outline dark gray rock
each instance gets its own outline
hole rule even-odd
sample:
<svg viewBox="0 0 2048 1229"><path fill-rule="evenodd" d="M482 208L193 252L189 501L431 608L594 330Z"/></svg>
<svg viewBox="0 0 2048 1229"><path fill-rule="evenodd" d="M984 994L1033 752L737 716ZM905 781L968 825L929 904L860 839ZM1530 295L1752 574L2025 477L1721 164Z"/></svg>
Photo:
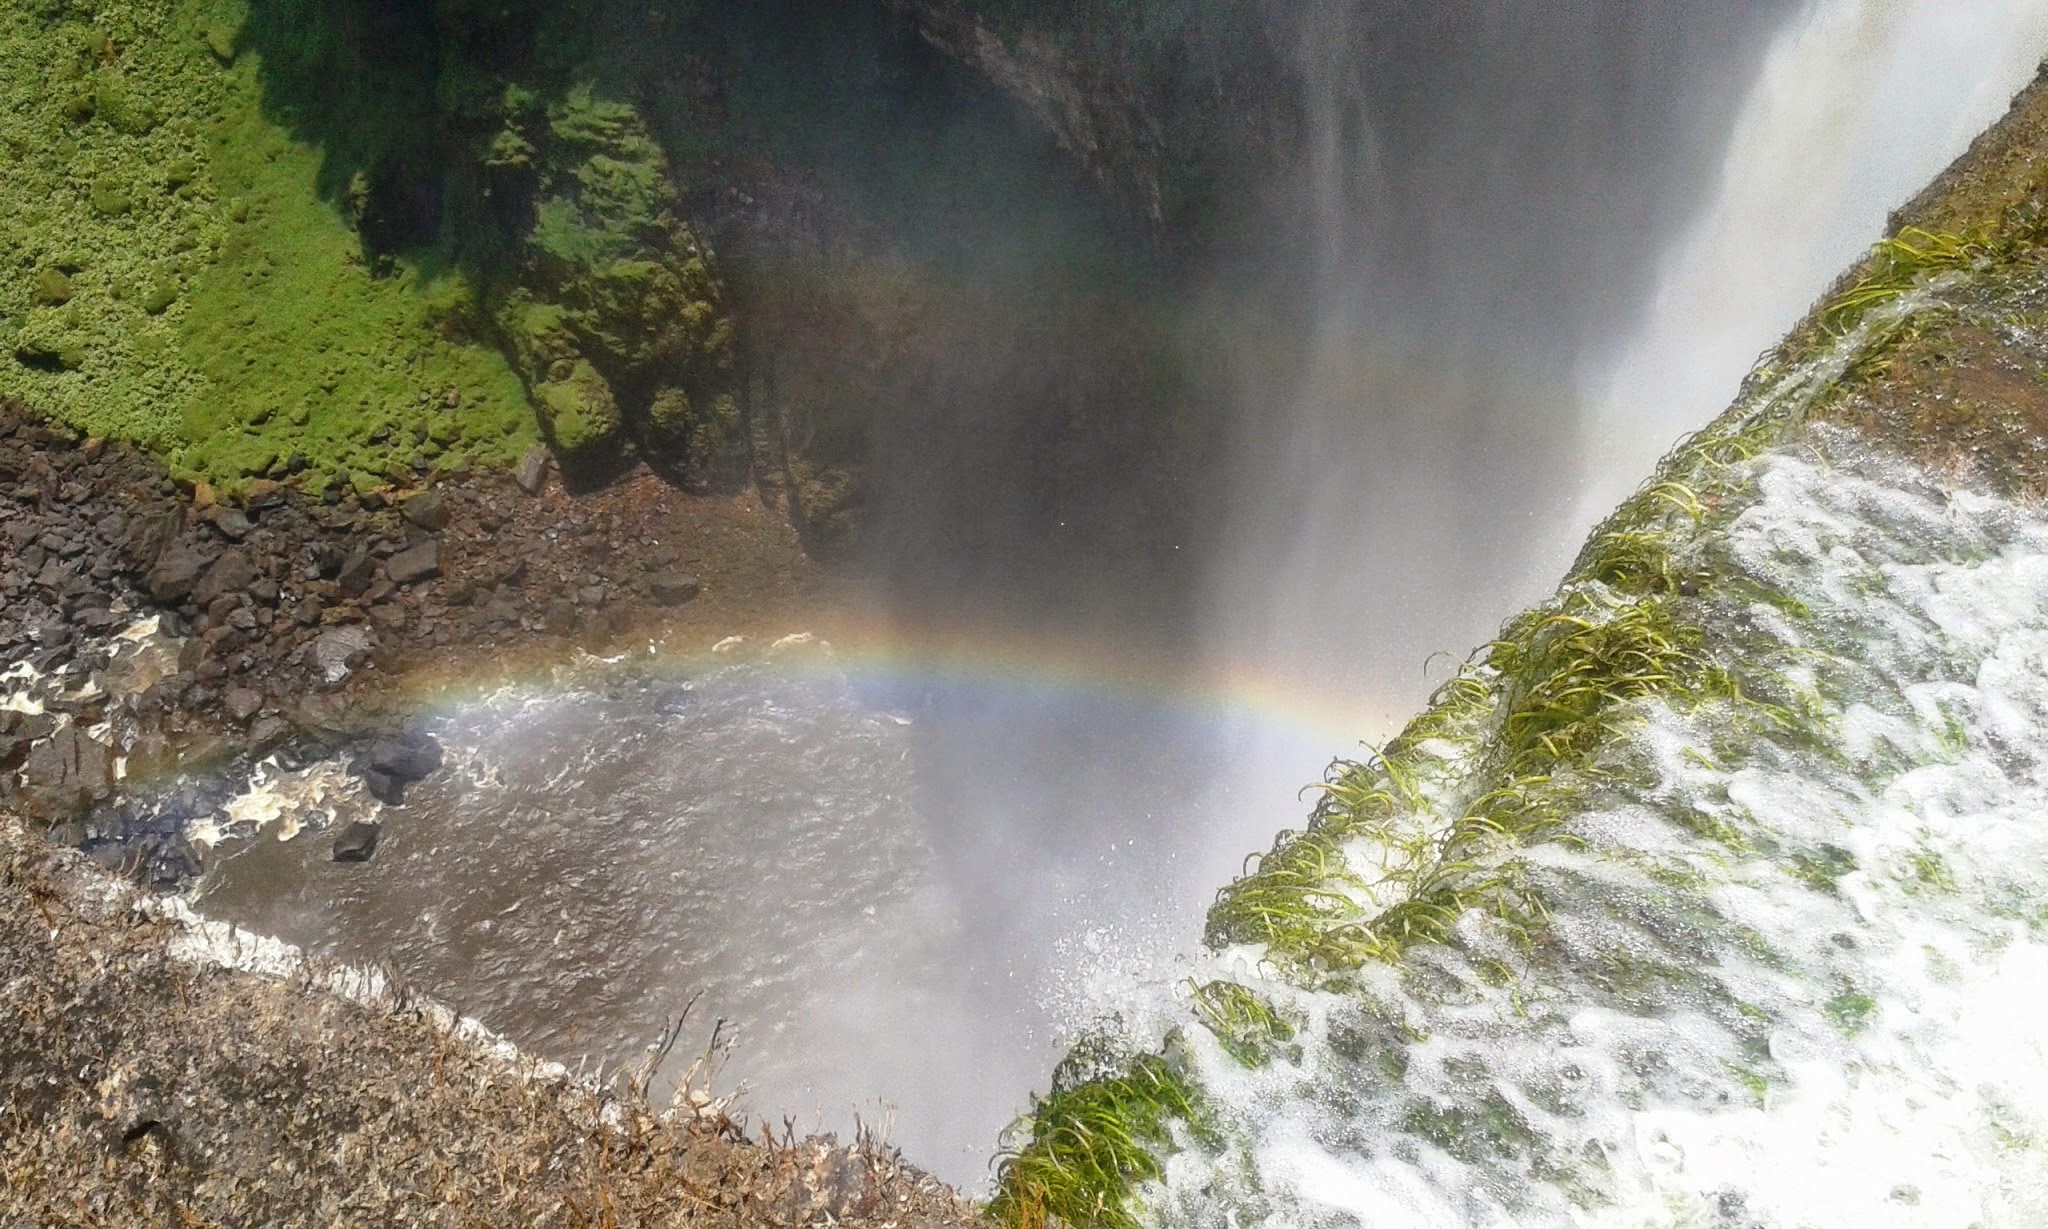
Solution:
<svg viewBox="0 0 2048 1229"><path fill-rule="evenodd" d="M242 542L254 528L254 522L240 510L231 507L217 506L212 511L211 523L216 532L232 542Z"/></svg>
<svg viewBox="0 0 2048 1229"><path fill-rule="evenodd" d="M685 603L697 597L701 591L701 583L695 576L680 572L665 572L650 576L647 581L649 595L655 602L665 605L677 605Z"/></svg>
<svg viewBox="0 0 2048 1229"><path fill-rule="evenodd" d="M388 772L375 768L366 768L361 775L366 792L381 803L392 806L403 805L405 784Z"/></svg>
<svg viewBox="0 0 2048 1229"><path fill-rule="evenodd" d="M443 763L443 753L437 741L430 735L416 733L398 737L378 739L371 744L365 756L365 763L369 769L385 773L401 783L408 783L419 780L438 770Z"/></svg>
<svg viewBox="0 0 2048 1229"><path fill-rule="evenodd" d="M204 607L223 597L236 597L246 593L261 575L240 551L231 550L222 554L206 571L191 591L191 599L195 605Z"/></svg>
<svg viewBox="0 0 2048 1229"><path fill-rule="evenodd" d="M429 539L397 553L385 561L386 574L396 583L407 584L431 578L440 574L440 552L438 541Z"/></svg>
<svg viewBox="0 0 2048 1229"><path fill-rule="evenodd" d="M360 548L351 554L338 571L336 582L339 592L346 597L358 597L367 591L376 578L377 563L367 550Z"/></svg>
<svg viewBox="0 0 2048 1229"><path fill-rule="evenodd" d="M83 734L75 725L67 725L31 750L21 769L29 814L44 819L66 819L111 796L114 780L108 748Z"/></svg>
<svg viewBox="0 0 2048 1229"><path fill-rule="evenodd" d="M153 599L163 603L176 603L190 595L202 576L214 563L214 555L190 543L179 543L166 549L145 576L145 585Z"/></svg>
<svg viewBox="0 0 2048 1229"><path fill-rule="evenodd" d="M515 468L514 477L519 486L529 495L539 494L545 482L549 455L543 446L535 445L525 453Z"/></svg>
<svg viewBox="0 0 2048 1229"><path fill-rule="evenodd" d="M275 748L292 733L292 724L281 716L272 715L258 718L250 727L247 736L248 747L253 754L261 755Z"/></svg>
<svg viewBox="0 0 2048 1229"><path fill-rule="evenodd" d="M401 514L410 523L431 532L436 532L446 527L450 521L450 514L443 496L438 490L426 490L408 497L401 505Z"/></svg>
<svg viewBox="0 0 2048 1229"><path fill-rule="evenodd" d="M261 692L249 687L233 687L228 690L223 699L224 705L231 717L238 722L247 721L260 711L265 699Z"/></svg>
<svg viewBox="0 0 2048 1229"><path fill-rule="evenodd" d="M370 861L379 838L381 829L379 824L358 820L349 824L335 838L332 848L333 861L343 863L358 863Z"/></svg>

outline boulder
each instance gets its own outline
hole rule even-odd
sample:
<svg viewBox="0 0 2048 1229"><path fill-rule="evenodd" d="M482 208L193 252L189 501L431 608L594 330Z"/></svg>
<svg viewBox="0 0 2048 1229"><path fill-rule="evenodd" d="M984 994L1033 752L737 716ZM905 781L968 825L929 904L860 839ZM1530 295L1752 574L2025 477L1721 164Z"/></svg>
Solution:
<svg viewBox="0 0 2048 1229"><path fill-rule="evenodd" d="M194 604L203 607L211 605L217 598L243 595L259 578L260 574L239 550L231 550L224 553L212 563L193 588L190 595Z"/></svg>
<svg viewBox="0 0 2048 1229"><path fill-rule="evenodd" d="M323 632L314 639L311 650L312 661L326 682L337 683L344 679L369 656L372 646L370 636L364 629L354 626L338 626Z"/></svg>
<svg viewBox="0 0 2048 1229"><path fill-rule="evenodd" d="M336 575L336 584L339 592L346 597L358 597L368 590L376 576L376 560L365 550L359 548L346 559Z"/></svg>
<svg viewBox="0 0 2048 1229"><path fill-rule="evenodd" d="M439 743L430 735L415 732L397 736L378 739L370 744L361 761L361 774L366 790L381 802L394 806L402 805L406 787L438 770L444 761Z"/></svg>
<svg viewBox="0 0 2048 1229"><path fill-rule="evenodd" d="M201 577L214 564L215 556L191 543L179 543L166 548L145 576L145 585L153 599L161 603L169 604L181 601L191 594Z"/></svg>
<svg viewBox="0 0 2048 1229"><path fill-rule="evenodd" d="M21 767L27 809L32 816L44 819L66 819L111 796L114 782L109 748L85 735L74 725L66 725L50 738L32 749Z"/></svg>
<svg viewBox="0 0 2048 1229"><path fill-rule="evenodd" d="M228 689L223 699L224 705L231 717L238 722L246 722L262 708L264 701L263 693L252 688L239 686Z"/></svg>
<svg viewBox="0 0 2048 1229"><path fill-rule="evenodd" d="M244 513L236 508L217 505L213 510L210 521L215 531L231 542L239 542L247 537L254 527L254 522Z"/></svg>
<svg viewBox="0 0 2048 1229"><path fill-rule="evenodd" d="M544 484L550 456L544 447L536 445L528 449L514 469L514 479L528 495L538 494Z"/></svg>
<svg viewBox="0 0 2048 1229"><path fill-rule="evenodd" d="M701 591L701 583L695 576L680 572L665 572L650 576L647 581L648 592L655 602L665 605L679 605L694 599Z"/></svg>
<svg viewBox="0 0 2048 1229"><path fill-rule="evenodd" d="M409 522L430 532L438 532L450 523L450 514L443 496L438 490L427 490L408 497L400 506L401 515Z"/></svg>
<svg viewBox="0 0 2048 1229"><path fill-rule="evenodd" d="M381 827L377 824L358 820L350 823L336 836L332 848L332 860L339 863L358 863L370 861L380 836Z"/></svg>
<svg viewBox="0 0 2048 1229"><path fill-rule="evenodd" d="M408 584L438 576L440 572L440 555L438 541L428 539L397 553L385 561L386 573L392 581L401 584Z"/></svg>

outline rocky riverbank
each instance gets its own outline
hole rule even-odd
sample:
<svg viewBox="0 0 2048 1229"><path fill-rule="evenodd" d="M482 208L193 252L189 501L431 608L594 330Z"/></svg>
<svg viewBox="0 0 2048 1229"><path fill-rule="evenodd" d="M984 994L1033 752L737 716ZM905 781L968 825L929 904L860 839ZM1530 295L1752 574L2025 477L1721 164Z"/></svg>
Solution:
<svg viewBox="0 0 2048 1229"><path fill-rule="evenodd" d="M73 435L14 404L0 409L0 660L10 669L0 721L0 764L18 812L83 844L119 843L132 869L171 882L190 862L174 837L180 820L217 803L186 778L279 751L310 758L397 728L437 688L484 685L568 654L698 636L707 643L775 608L815 605L817 583L786 522L751 496L690 496L645 473L590 494L570 494L538 451L519 470L423 476L409 488L339 489L315 501L288 487L255 484L238 503L171 480L161 464L141 452ZM151 829L137 849L135 823Z"/></svg>
<svg viewBox="0 0 2048 1229"><path fill-rule="evenodd" d="M200 865L185 837L193 820L217 813L249 764L345 755L371 794L399 803L407 783L438 768L439 752L407 719L444 689L486 686L577 655L709 641L786 609L819 607L818 584L784 520L753 498L685 495L651 475L633 475L597 493L569 493L539 454L515 472L454 473L323 501L260 484L236 502L176 481L147 454L73 435L12 404L0 416L0 1019L0 1225L396 1223L941 1225L973 1222L973 1208L878 1145L795 1139L748 1143L700 1078L672 1122L624 1082L577 1081L376 976L311 965L272 940L227 935L149 891L182 884ZM335 858L374 857L374 832L336 833Z"/></svg>

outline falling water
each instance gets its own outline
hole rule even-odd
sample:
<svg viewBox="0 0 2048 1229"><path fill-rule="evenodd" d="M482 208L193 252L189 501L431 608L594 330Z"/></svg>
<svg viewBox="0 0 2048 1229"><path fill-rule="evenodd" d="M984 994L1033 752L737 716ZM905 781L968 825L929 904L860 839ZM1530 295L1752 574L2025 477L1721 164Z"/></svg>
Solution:
<svg viewBox="0 0 2048 1229"><path fill-rule="evenodd" d="M1648 308L1613 356L1591 364L1583 382L1587 421L1582 509L1567 533L1575 550L1578 530L1610 509L1673 440L1717 414L1752 360L1791 326L1822 289L1884 226L1885 215L1922 187L2002 112L2017 89L2033 75L2048 39L2048 5L2035 0L1956 4L1834 1L1815 7L1774 44L1737 123L1707 209L1669 250Z"/></svg>
<svg viewBox="0 0 2048 1229"><path fill-rule="evenodd" d="M1883 221L2001 114L2048 48L2048 5L2036 0L1815 0L1804 5L1555 10L1498 4L1423 25L1450 99L1372 88L1352 5L1314 5L1294 26L1312 142L1284 209L1315 246L1303 278L1314 315L1283 373L1247 359L1235 537L1212 577L1211 652L1352 713L1356 739L1390 735L1456 660L1553 585L1591 527L1645 476L1656 457L1727 405L1746 369L1883 229ZM1243 847L1296 818L1285 801L1340 748L1265 745L1239 757L1237 790L1271 800L1256 826L1233 829ZM1775 30L1753 59L1728 50ZM1647 236L1641 210L1659 210Z"/></svg>

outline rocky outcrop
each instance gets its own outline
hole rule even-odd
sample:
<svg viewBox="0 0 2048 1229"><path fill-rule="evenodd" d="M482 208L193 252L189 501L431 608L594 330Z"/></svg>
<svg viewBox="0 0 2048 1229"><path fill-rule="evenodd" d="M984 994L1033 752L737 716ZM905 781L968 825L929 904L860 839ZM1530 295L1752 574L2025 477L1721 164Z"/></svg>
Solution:
<svg viewBox="0 0 2048 1229"><path fill-rule="evenodd" d="M404 681L415 670L453 678L515 668L519 656L602 647L657 622L666 628L702 615L725 635L735 608L797 590L809 572L790 534L740 501L694 499L649 476L579 498L548 482L529 495L504 473L421 482L401 499L334 489L321 501L269 483L231 504L203 482L186 492L146 453L53 428L19 407L0 402L0 750L0 802L142 878L175 883L193 869L182 824L209 813L222 799L178 782L180 773L297 750L315 756L400 726L414 700ZM438 755L404 740L366 749L365 776L375 796L397 804L406 785L435 770ZM717 543L716 552L694 547L692 571L680 572L678 540Z"/></svg>
<svg viewBox="0 0 2048 1229"><path fill-rule="evenodd" d="M477 155L495 216L506 218L516 271L488 277L496 326L532 395L544 434L571 470L601 469L629 445L650 462L703 485L728 484L746 473L748 460L735 365L733 326L707 249L684 223L670 163L635 109L579 82L550 103L510 89L497 132L477 142Z"/></svg>

